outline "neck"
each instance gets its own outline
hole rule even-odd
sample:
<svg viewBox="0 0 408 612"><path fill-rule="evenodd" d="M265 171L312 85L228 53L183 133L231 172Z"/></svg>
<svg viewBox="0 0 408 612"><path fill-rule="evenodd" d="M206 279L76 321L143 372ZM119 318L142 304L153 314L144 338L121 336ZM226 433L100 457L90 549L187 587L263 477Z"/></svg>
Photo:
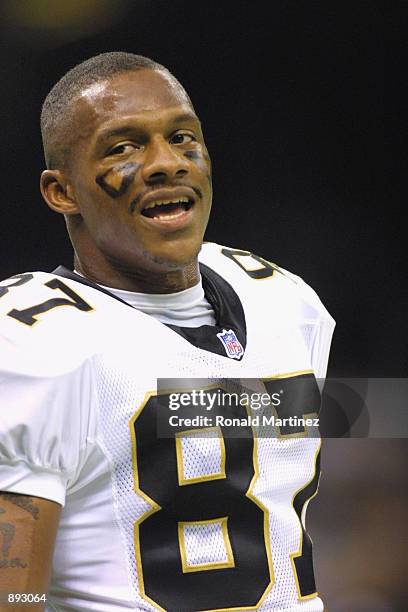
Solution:
<svg viewBox="0 0 408 612"><path fill-rule="evenodd" d="M200 275L198 261L198 250L186 261L181 260L166 263L157 259L140 250L138 254L126 252L127 258L122 254L120 258L103 252L96 246L90 237L79 215L66 218L68 232L74 248L74 265L76 270L91 281L112 288L143 293L153 293L160 294L173 293L187 289L199 283ZM181 253L179 248L177 254Z"/></svg>
<svg viewBox="0 0 408 612"><path fill-rule="evenodd" d="M173 293L187 289L197 284L200 277L199 268L197 259L180 269L155 272L144 270L136 270L120 269L106 261L102 265L94 260L88 261L79 258L75 252L74 262L75 270L87 278L98 284L113 288L144 293L164 294L169 293Z"/></svg>

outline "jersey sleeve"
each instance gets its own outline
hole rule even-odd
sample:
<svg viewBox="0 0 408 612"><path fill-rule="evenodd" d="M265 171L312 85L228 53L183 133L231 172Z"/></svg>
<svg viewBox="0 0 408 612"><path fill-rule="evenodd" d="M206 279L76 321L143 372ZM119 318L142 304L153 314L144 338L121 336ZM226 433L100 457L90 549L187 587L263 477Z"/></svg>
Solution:
<svg viewBox="0 0 408 612"><path fill-rule="evenodd" d="M309 350L313 370L317 379L325 379L327 371L329 356L333 333L335 328L335 320L329 313L325 307L317 294L302 278L291 273L285 270L281 270L295 283L300 299L300 315L303 329L302 330L304 338Z"/></svg>
<svg viewBox="0 0 408 612"><path fill-rule="evenodd" d="M330 349L335 325L335 321L325 307L315 291L308 285L304 281L300 279L300 284L305 303L304 306L308 314L306 326L310 321L310 325L313 330L310 341L310 350L312 366L317 379L325 379L327 371Z"/></svg>
<svg viewBox="0 0 408 612"><path fill-rule="evenodd" d="M200 253L200 260L214 269L230 282L235 287L241 288L243 292L251 292L248 282L254 283L254 279L264 279L272 277L279 279L278 288L272 282L269 286L270 294L266 288L264 294L258 293L261 299L276 303L279 299L284 306L282 322L293 324L300 329L310 357L310 362L317 379L322 379L326 377L330 349L335 322L325 307L317 294L302 278L279 266L247 251L226 247L213 243L205 243ZM270 272L264 276L250 276L260 269L264 271L268 268Z"/></svg>
<svg viewBox="0 0 408 612"><path fill-rule="evenodd" d="M334 319L327 313L328 316L324 316L320 317L315 331L313 342L311 346L311 354L312 366L317 379L324 379L326 376L332 338L335 326Z"/></svg>
<svg viewBox="0 0 408 612"><path fill-rule="evenodd" d="M73 370L46 375L37 365L39 355L28 354L12 344L8 338L0 336L0 490L46 498L64 505L67 488L74 482L87 452L87 441L92 427L92 372L90 362L85 362Z"/></svg>

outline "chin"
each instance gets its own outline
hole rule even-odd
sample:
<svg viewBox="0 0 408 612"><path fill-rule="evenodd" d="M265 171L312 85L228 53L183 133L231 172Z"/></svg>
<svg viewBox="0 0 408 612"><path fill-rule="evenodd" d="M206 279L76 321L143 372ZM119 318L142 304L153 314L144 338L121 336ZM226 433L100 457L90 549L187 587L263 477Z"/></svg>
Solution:
<svg viewBox="0 0 408 612"><path fill-rule="evenodd" d="M166 267L170 269L180 269L190 264L196 260L202 245L202 240L184 239L186 240L176 240L166 244L161 248L146 252L145 253L149 258L151 262L162 267Z"/></svg>

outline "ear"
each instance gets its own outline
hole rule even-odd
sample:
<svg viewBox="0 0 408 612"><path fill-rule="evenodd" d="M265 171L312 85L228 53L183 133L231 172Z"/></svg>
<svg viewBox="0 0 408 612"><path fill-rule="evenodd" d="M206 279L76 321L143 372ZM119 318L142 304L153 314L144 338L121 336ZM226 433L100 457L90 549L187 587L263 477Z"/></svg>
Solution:
<svg viewBox="0 0 408 612"><path fill-rule="evenodd" d="M79 209L76 203L72 190L68 184L61 171L57 170L46 170L42 172L40 180L40 188L43 198L51 209L61 214L68 215L79 214Z"/></svg>

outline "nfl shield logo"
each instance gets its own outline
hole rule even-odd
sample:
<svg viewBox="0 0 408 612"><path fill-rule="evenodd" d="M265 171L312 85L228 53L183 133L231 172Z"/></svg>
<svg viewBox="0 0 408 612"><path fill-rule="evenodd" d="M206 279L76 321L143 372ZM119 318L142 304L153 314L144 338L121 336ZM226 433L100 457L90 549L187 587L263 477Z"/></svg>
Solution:
<svg viewBox="0 0 408 612"><path fill-rule="evenodd" d="M223 329L223 331L217 334L217 336L223 344L225 350L228 357L235 359L240 359L244 353L244 349L233 330L227 330Z"/></svg>

